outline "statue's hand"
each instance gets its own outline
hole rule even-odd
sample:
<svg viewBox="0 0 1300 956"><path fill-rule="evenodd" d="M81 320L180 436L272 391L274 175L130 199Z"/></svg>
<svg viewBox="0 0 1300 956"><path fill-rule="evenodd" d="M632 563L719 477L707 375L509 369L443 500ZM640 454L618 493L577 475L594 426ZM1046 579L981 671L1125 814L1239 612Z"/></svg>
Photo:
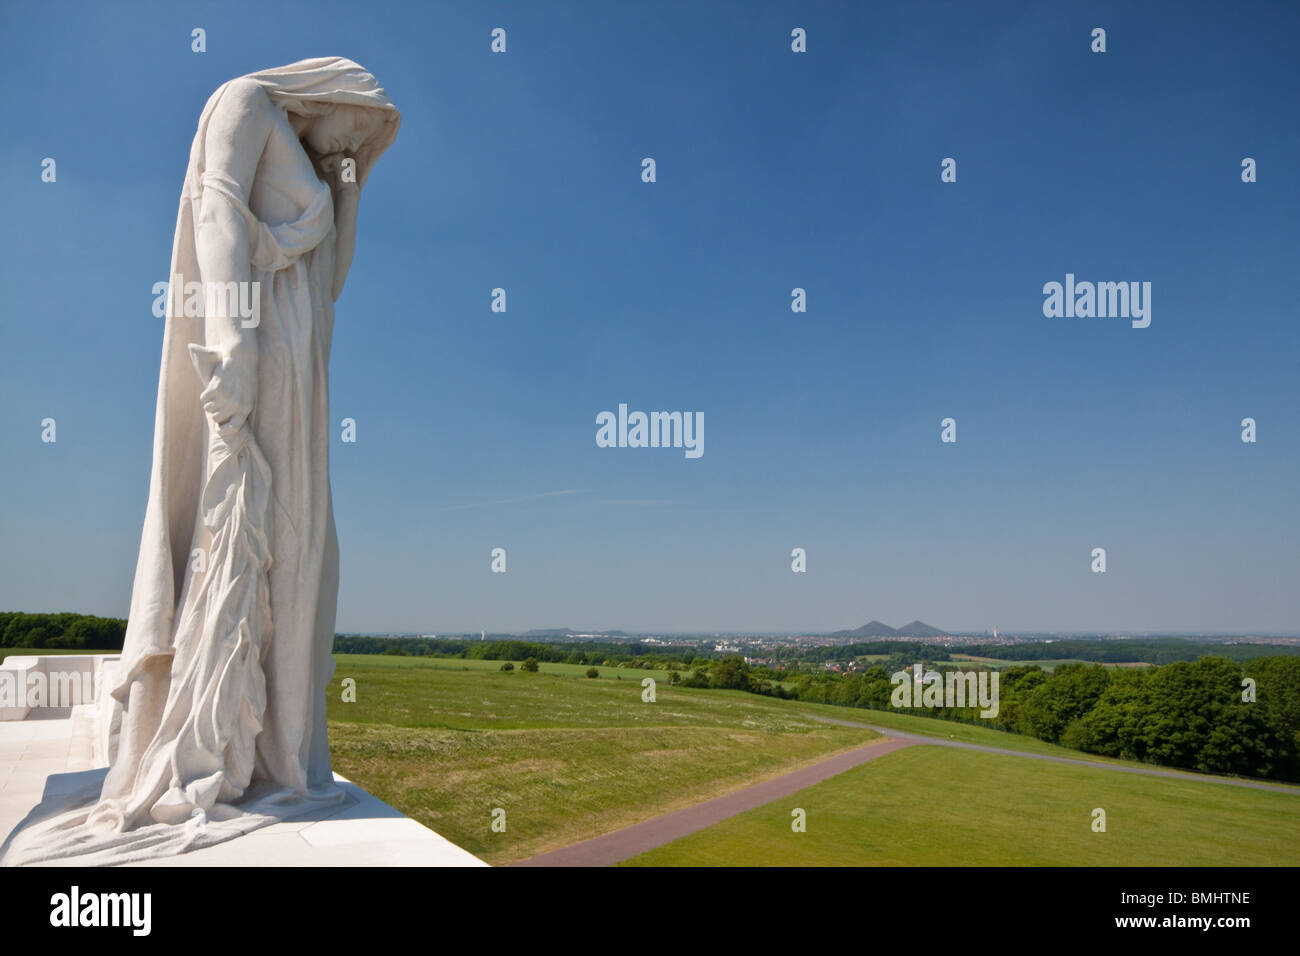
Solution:
<svg viewBox="0 0 1300 956"><path fill-rule="evenodd" d="M218 350L191 344L190 349L192 360L204 385L199 397L205 412L220 429L237 428L246 420L252 409L256 398L257 378L257 355L239 347L224 357Z"/></svg>
<svg viewBox="0 0 1300 956"><path fill-rule="evenodd" d="M359 186L355 179L355 158L345 153L335 153L320 157L318 168L322 177L336 193L351 193L359 190ZM351 179L346 181L342 175L343 163L345 159L353 159Z"/></svg>

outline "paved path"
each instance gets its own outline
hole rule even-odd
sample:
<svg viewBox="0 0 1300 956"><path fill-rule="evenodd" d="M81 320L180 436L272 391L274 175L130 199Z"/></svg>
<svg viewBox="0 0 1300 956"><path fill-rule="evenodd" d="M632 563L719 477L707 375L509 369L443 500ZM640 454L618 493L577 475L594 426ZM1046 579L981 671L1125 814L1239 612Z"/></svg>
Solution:
<svg viewBox="0 0 1300 956"><path fill-rule="evenodd" d="M810 719L845 726L868 729L908 743L935 745L1024 758L1076 765L1096 769L1172 778L1197 783L1213 783L1300 795L1300 788L1282 786L1199 773L1134 766L1035 753L964 742L893 730L885 727L840 719L803 714Z"/></svg>
<svg viewBox="0 0 1300 956"><path fill-rule="evenodd" d="M515 866L609 866L668 843L741 813L789 795L888 753L912 745L913 740L885 739L832 757L807 767L708 801L607 834L511 864Z"/></svg>

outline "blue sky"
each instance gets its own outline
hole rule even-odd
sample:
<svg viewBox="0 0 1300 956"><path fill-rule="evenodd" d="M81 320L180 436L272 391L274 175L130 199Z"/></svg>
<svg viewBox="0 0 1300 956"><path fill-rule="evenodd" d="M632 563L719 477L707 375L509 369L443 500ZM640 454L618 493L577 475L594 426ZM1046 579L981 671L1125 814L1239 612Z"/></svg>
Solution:
<svg viewBox="0 0 1300 956"><path fill-rule="evenodd" d="M332 479L342 555L339 630L450 632L560 626L646 630L821 630L919 618L948 629L1300 631L1300 405L1297 299L1300 11L1286 4L595 3L6 5L0 12L6 135L0 141L4 306L0 316L0 608L126 614L148 487L162 321L151 316L153 282L165 279L188 148L205 98L227 78L312 56L346 55L373 71L403 113L402 130L362 194L356 259L337 312L331 375L332 420L356 419L357 444L332 443ZM597 448L595 416L623 402L632 409L704 412L705 451ZM1151 281L1152 320L1044 318L1042 285L1070 273L1095 281ZM507 549L507 574L489 571L491 548ZM507 29L508 53L489 52L492 28ZM1107 574L1090 573L1092 548L1107 548ZM790 312L791 288L807 289L808 313ZM956 418L958 442L941 444L939 421ZM807 549L808 573L791 573L791 548ZM58 420L58 443L40 442L42 418ZM1090 53L1090 30L1107 29L1107 53ZM942 158L957 159L957 183L939 182ZM808 53L790 52L792 28L807 29ZM1240 182L1244 156L1257 159L1258 183ZM192 27L207 30L207 53L190 52ZM1258 421L1258 443L1239 440L1245 416ZM644 156L656 158L658 182L640 182ZM488 310L496 286L507 289L508 312ZM40 182L45 156L57 159L58 182Z"/></svg>

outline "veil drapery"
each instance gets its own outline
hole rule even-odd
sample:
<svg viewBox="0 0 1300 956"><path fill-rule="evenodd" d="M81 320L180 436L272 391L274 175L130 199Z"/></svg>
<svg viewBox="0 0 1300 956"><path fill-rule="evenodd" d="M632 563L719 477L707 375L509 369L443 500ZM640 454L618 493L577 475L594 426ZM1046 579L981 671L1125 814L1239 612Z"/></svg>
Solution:
<svg viewBox="0 0 1300 956"><path fill-rule="evenodd" d="M131 682L151 658L172 652L172 624L197 517L194 504L204 452L206 426L188 350L191 344L202 345L203 325L169 316L165 330L155 428L153 474L121 665L111 693L124 703ZM261 85L273 103L288 113L305 116L319 115L332 104L370 107L382 112L385 122L356 152L358 185L363 186L377 158L395 141L401 116L373 75L347 58L324 56L242 76ZM209 121L230 82L214 91L200 116L182 191L169 278L177 275L201 277L195 238L204 189L205 145Z"/></svg>
<svg viewBox="0 0 1300 956"><path fill-rule="evenodd" d="M266 572L270 562L264 532L269 523L271 477L248 422L233 432L208 424L200 395L221 355L206 344L204 323L169 310L164 328L150 486L122 658L106 687L112 718L107 750L111 766L104 784L37 807L6 842L0 861L10 865L59 858L88 863L118 863L207 846L308 809L315 794L297 793L253 779L246 790L223 783L221 794L201 780L185 789L189 797L206 790L205 803L221 801L211 821L196 810L193 820L154 811L153 822L138 823L120 810L144 761L165 769L170 735L192 699L197 707L204 695L188 688L196 679L211 680L201 712L185 713L184 734L204 736L239 773L251 771L250 737L259 731L265 691L257 658L260 632L273 637L275 627L267 621ZM259 84L276 108L310 118L341 104L378 110L384 120L356 152L358 186L363 186L377 158L395 139L401 116L373 76L350 59L327 57L306 60L239 78ZM207 170L205 147L210 122L232 80L211 94L200 117L181 194L169 276L204 281L198 255L197 226L204 201L241 202L220 187L221 173ZM273 271L309 252L331 227L327 188L323 205L314 202L295 223L258 223L245 206L255 267ZM212 540L216 565L196 588L198 611L186 572L199 533ZM228 646L198 667L194 663L199 633L202 641L223 640ZM176 653L183 632L185 654Z"/></svg>

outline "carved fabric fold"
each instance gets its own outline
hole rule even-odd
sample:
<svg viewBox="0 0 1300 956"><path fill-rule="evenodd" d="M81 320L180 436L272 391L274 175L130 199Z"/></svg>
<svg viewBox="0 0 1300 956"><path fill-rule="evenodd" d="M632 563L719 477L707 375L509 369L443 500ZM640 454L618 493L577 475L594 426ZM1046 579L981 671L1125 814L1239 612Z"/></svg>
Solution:
<svg viewBox="0 0 1300 956"><path fill-rule="evenodd" d="M191 578L196 593L187 605L178 630L168 705L161 726L141 763L141 771L166 772L168 779L160 779L151 787L138 778L135 793L152 793L164 785L167 789L148 810L155 822L179 823L198 809L209 813L217 802L230 803L243 795L253 775L256 737L261 730L266 703L266 683L262 665L262 650L273 637L269 596L271 471L246 419L236 426L219 428L211 421L208 477L201 494L202 519L211 541L205 569ZM222 356L215 350L192 345L189 349L203 390L207 389ZM164 756L167 765L154 770Z"/></svg>
<svg viewBox="0 0 1300 956"><path fill-rule="evenodd" d="M218 196L229 202L244 219L249 236L252 267L264 273L272 273L287 267L296 259L318 246L334 224L332 196L329 186L322 182L314 198L302 215L293 222L276 225L269 225L258 220L240 196L238 184L224 172L209 170L202 175L203 197L204 203Z"/></svg>
<svg viewBox="0 0 1300 956"><path fill-rule="evenodd" d="M44 799L0 849L2 865L66 859L89 865L121 863L195 850L292 816L334 812L352 798L334 781L328 748L325 693L333 672L332 646L337 608L339 555L329 478L330 430L328 376L334 316L335 243L332 194L324 182L294 192L295 204L259 203L255 177L270 175L269 196L286 197L273 183L281 168L255 163L208 162L206 142L215 113L246 106L224 101L230 82L213 93L199 118L178 210L169 277L226 283L232 275L202 273L198 227L204 203L229 203L237 212L248 242L248 274L239 262L229 271L259 281L255 395L250 411L220 428L204 411L203 394L232 356L217 350L202 320L168 313L164 327L150 488L121 663L107 688L111 715L106 746L111 765L96 785ZM382 109L385 122L357 153L359 184L395 134L401 118L373 77L351 60L336 57L308 60L246 76L267 91L269 107L304 116L321 115L337 104ZM241 142L238 112L223 115L233 147Z"/></svg>

